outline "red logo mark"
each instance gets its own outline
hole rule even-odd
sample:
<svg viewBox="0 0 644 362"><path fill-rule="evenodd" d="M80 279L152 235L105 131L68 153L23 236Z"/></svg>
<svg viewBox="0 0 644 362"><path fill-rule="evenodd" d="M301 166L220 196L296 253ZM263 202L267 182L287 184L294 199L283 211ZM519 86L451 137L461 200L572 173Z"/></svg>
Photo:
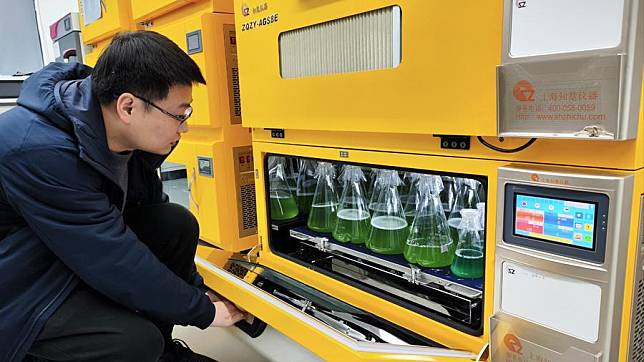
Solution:
<svg viewBox="0 0 644 362"><path fill-rule="evenodd" d="M531 83L525 80L521 80L517 82L513 89L513 95L518 101L523 102L534 101L535 90Z"/></svg>
<svg viewBox="0 0 644 362"><path fill-rule="evenodd" d="M521 354L522 349L522 345L520 341L515 335L511 334L506 334L504 338L504 343L507 349L512 352L516 353Z"/></svg>

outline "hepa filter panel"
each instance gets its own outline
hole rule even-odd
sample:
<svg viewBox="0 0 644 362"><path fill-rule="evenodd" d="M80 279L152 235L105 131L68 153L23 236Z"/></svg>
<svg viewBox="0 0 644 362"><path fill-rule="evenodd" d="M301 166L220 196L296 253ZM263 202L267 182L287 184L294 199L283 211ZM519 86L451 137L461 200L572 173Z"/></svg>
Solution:
<svg viewBox="0 0 644 362"><path fill-rule="evenodd" d="M393 6L285 32L280 35L279 40L281 77L287 79L317 76L395 68L399 66L401 61L401 11L399 6Z"/></svg>

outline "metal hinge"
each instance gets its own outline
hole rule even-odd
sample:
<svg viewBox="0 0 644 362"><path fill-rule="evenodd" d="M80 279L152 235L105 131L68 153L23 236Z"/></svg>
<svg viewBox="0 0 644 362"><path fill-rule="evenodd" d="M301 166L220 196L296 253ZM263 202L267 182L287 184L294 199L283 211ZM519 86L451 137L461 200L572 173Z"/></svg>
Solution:
<svg viewBox="0 0 644 362"><path fill-rule="evenodd" d="M261 250L261 243L252 247L246 255L246 260L250 263L251 263L255 264Z"/></svg>

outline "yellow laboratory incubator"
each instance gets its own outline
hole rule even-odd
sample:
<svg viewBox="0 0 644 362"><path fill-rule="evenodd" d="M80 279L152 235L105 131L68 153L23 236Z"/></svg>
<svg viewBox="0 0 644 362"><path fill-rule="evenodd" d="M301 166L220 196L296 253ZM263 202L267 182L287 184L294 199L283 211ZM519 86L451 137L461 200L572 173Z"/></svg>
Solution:
<svg viewBox="0 0 644 362"><path fill-rule="evenodd" d="M252 128L255 182L257 186L258 245L248 253L232 254L208 247L199 248L198 266L210 286L255 316L249 334L260 335L262 323L270 325L325 360L528 361L593 361L642 360L644 303L642 265L644 186L644 128L642 112L642 71L644 55L644 4L638 0L612 2L500 1L481 3L376 0L367 2L321 0L247 1L234 2L244 127Z"/></svg>
<svg viewBox="0 0 644 362"><path fill-rule="evenodd" d="M287 0L188 1L132 1L132 23L167 35L188 52L203 69L208 85L195 88L195 121L170 160L185 167L189 206L201 223L203 244L198 248L197 265L207 285L254 316L238 325L253 341L272 327L324 360L503 361L644 361L644 122L642 80L644 57L644 3L640 0L609 1L499 0L490 2Z"/></svg>

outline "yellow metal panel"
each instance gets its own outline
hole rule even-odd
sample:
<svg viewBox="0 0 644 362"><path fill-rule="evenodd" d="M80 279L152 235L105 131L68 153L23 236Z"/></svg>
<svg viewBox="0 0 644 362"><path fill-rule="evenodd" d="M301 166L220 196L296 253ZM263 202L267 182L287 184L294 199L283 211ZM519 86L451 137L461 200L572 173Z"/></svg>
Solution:
<svg viewBox="0 0 644 362"><path fill-rule="evenodd" d="M133 20L138 23L153 21L154 19L173 12L184 6L199 3L200 7L206 6L206 11L211 12L226 13L233 14L233 0L131 0Z"/></svg>
<svg viewBox="0 0 644 362"><path fill-rule="evenodd" d="M82 9L80 12L80 19L82 36L84 44L93 44L97 42L111 37L117 33L122 31L133 30L136 28L132 19L131 13L130 0L101 0L102 8L102 17L92 23L85 25ZM81 10L82 8L82 0L79 0Z"/></svg>
<svg viewBox="0 0 644 362"><path fill-rule="evenodd" d="M225 131L221 130L209 136L209 140L202 141L185 137L167 160L184 165L187 171L187 180L190 185L190 209L197 218L200 225L200 239L229 251L239 251L249 249L257 244L257 235L240 236L240 230L242 226L239 215L241 206L237 194L239 185L236 181L234 147L248 146L250 138L247 130L238 126ZM197 161L199 156L213 159L213 165L214 177L199 175Z"/></svg>
<svg viewBox="0 0 644 362"><path fill-rule="evenodd" d="M235 117L231 112L231 95L233 85L230 80L230 75L231 67L237 69L236 36L234 25L234 18L232 15L215 13L216 14L204 14L202 17L204 41L204 51L206 74L206 81L216 83L208 86L209 97L208 101L208 105L210 109L210 117L213 119L218 119L225 124L240 124L239 116Z"/></svg>
<svg viewBox="0 0 644 362"><path fill-rule="evenodd" d="M272 139L269 131L259 128L254 128L253 139L258 142L273 142L278 143L354 149L385 151L432 155L474 158L513 162L536 162L555 165L568 165L626 170L633 171L644 167L644 133L637 140L623 141L607 141L540 139L527 149L517 153L502 153L491 150L479 143L474 136L471 140L471 149L466 151L441 149L439 139L431 136L418 134L390 134L359 132L342 132L295 130L286 129L284 139ZM515 148L525 143L529 139L505 138L502 143L495 137L484 137L488 142L502 148ZM640 122L640 132L644 132L644 122Z"/></svg>
<svg viewBox="0 0 644 362"><path fill-rule="evenodd" d="M219 267L224 267L224 266L228 260L234 253L227 251L201 244L200 243L197 247L196 255L202 258Z"/></svg>
<svg viewBox="0 0 644 362"><path fill-rule="evenodd" d="M191 3L195 0L131 0L132 14L134 19L137 23L141 22L145 22L159 16L170 12L176 9Z"/></svg>
<svg viewBox="0 0 644 362"><path fill-rule="evenodd" d="M209 0L212 4L212 11L215 12L224 13L228 13L233 14L234 12L234 1L232 0Z"/></svg>
<svg viewBox="0 0 644 362"><path fill-rule="evenodd" d="M422 134L463 134L496 135L496 85L495 68L500 62L502 31L502 0L483 2L433 1L405 0L394 2L388 0L323 2L315 1L284 0L267 2L267 9L258 12L248 11L246 16L236 10L242 92L244 99L244 124L250 127ZM284 80L280 76L279 51L279 35L284 32L393 5L400 6L402 13L402 62L398 68ZM278 21L241 32L243 25L250 24L277 13ZM266 2L237 0L234 8L239 9L246 4L251 9Z"/></svg>
<svg viewBox="0 0 644 362"><path fill-rule="evenodd" d="M191 125L198 126L220 127L227 124L236 123L235 118L231 113L230 100L231 85L229 81L229 70L232 66L227 63L227 59L235 58L229 45L234 39L234 33L233 16L229 14L207 13L203 6L196 11L193 7L182 8L180 12L175 12L165 17L154 20L153 24L147 29L159 32L168 37L187 52L186 34L196 31L201 31L202 43L203 50L189 55L198 64L207 82L207 86L199 85L193 89L193 106L195 111L190 121Z"/></svg>
<svg viewBox="0 0 644 362"><path fill-rule="evenodd" d="M303 320L281 311L265 299L259 297L245 288L240 288L238 284L213 272L202 264L197 263L198 271L202 275L207 286L211 287L224 297L234 303L239 307L257 317L324 359L331 361L424 361L443 362L472 361L464 358L457 358L401 355L394 353L374 353L358 352L347 347L318 329L313 328ZM221 263L228 254L220 251L199 247L198 255L216 266L223 266ZM265 294L267 298L275 298L258 289L260 293ZM309 317L301 313L305 317Z"/></svg>
<svg viewBox="0 0 644 362"><path fill-rule="evenodd" d="M164 15L179 12L184 12L185 9L179 9L185 6L191 6L194 12L194 9L203 9L208 12L226 13L233 14L233 0L131 0L132 4L132 12L135 22L140 23L144 23L149 22ZM195 3L198 7L192 7Z"/></svg>

